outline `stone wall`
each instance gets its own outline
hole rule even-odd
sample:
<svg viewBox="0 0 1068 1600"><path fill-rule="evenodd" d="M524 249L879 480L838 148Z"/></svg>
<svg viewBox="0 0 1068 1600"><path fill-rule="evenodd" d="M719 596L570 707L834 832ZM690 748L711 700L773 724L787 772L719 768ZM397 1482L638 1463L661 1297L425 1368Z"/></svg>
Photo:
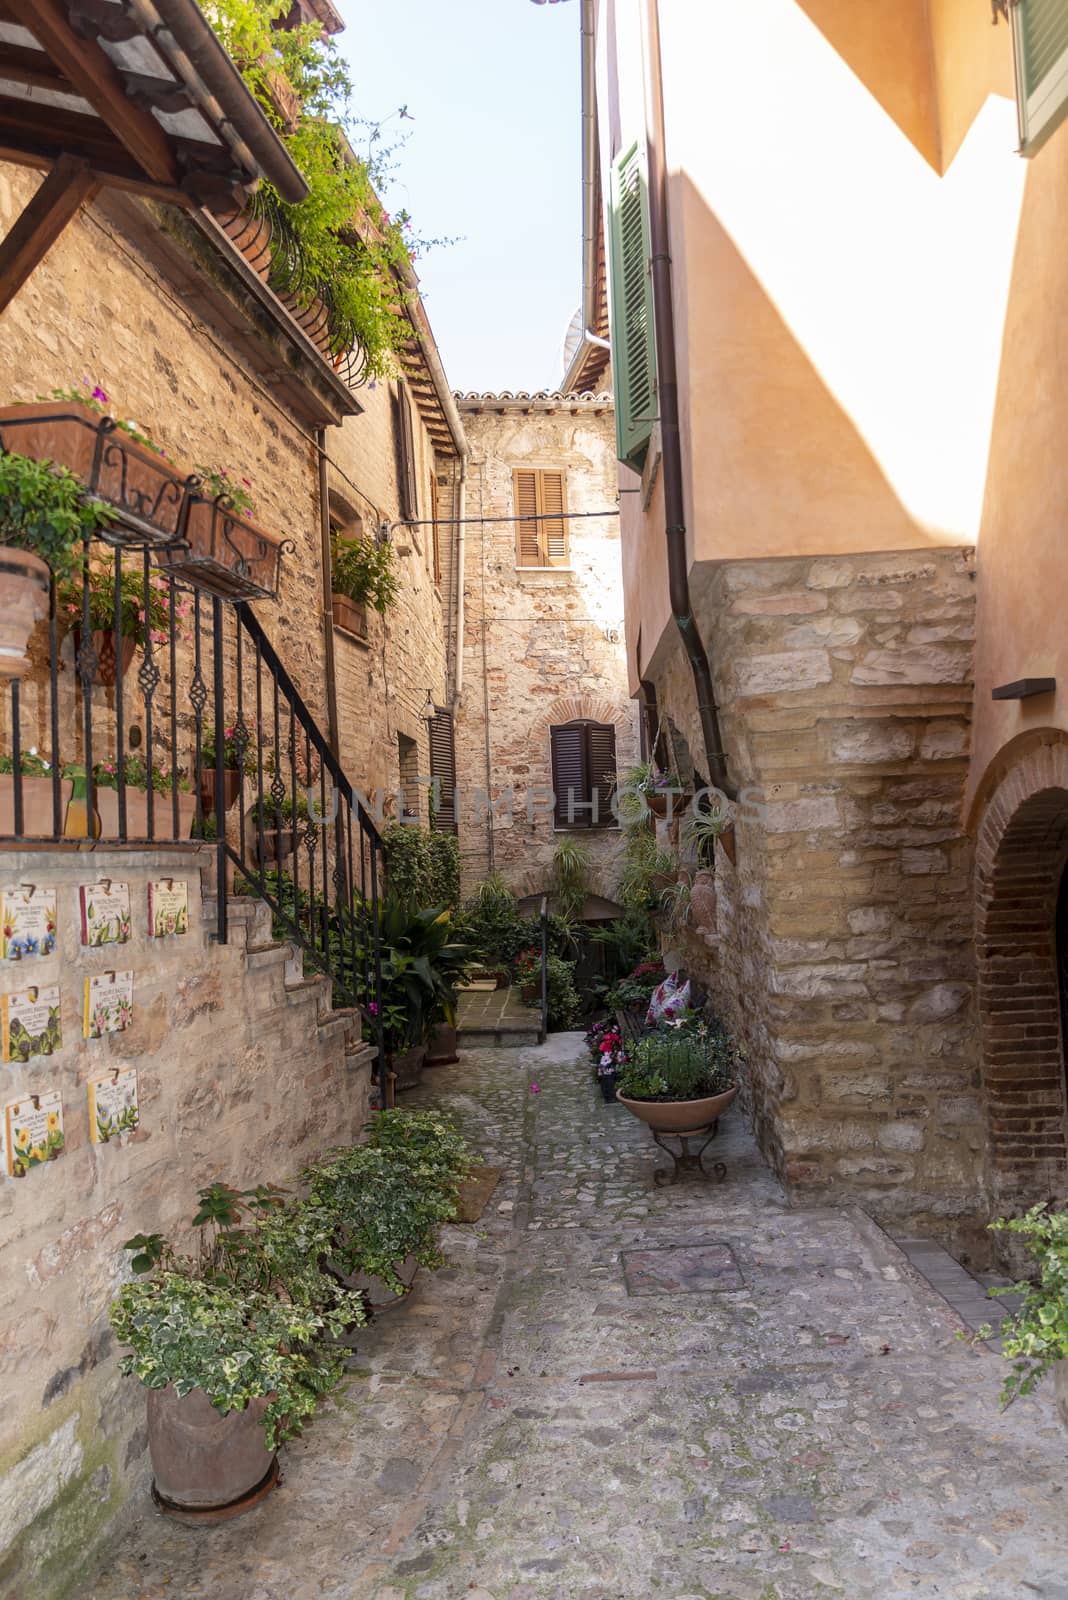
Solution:
<svg viewBox="0 0 1068 1600"><path fill-rule="evenodd" d="M4 1065L4 1101L52 1089L61 1090L66 1146L59 1158L17 1180L0 1175L0 1398L6 1423L0 1465L0 1594L26 1600L49 1600L114 1527L127 1502L142 1515L148 1510L144 1395L137 1383L120 1377L106 1312L124 1272L123 1240L140 1231L162 1231L187 1247L197 1189L219 1178L240 1187L290 1180L308 1159L335 1143L357 1139L368 1110L369 1054L349 1013L330 1013L326 980L304 982L289 946L272 946L268 908L252 900L231 900L231 938L225 947L210 942L215 902L201 892L200 857L190 852L3 853L0 883L54 885L58 892L58 945L54 956L0 964L0 992L58 982L62 997L63 1048L28 1065ZM90 1143L86 1083L91 1074L133 1065L138 1072L141 1125L120 1142ZM132 941L89 950L80 945L77 885L108 877L130 883ZM89 1042L82 1038L82 984L85 976L116 968L135 973L134 1020L128 1031ZM171 875L190 884L190 930L182 937L147 939L146 882Z"/></svg>
<svg viewBox="0 0 1068 1600"><path fill-rule="evenodd" d="M982 1181L983 1111L978 1091L970 844L960 825L961 792L968 757L974 593L971 552L947 551L727 564L694 575L695 607L712 654L730 773L739 790L734 864L717 848L718 899L714 926L688 930L685 954L707 978L745 1045L752 1114L765 1154L796 1197L855 1196L881 1216L940 1222L973 1212ZM654 672L661 707L677 722L700 766L703 754L689 669L676 653Z"/></svg>
<svg viewBox="0 0 1068 1600"><path fill-rule="evenodd" d="M570 568L525 570L516 565L516 528L509 520L468 526L466 539L464 688L457 728L457 764L465 801L460 832L464 887L469 890L492 869L500 870L520 895L540 892L549 885L553 852L559 837L552 824L550 727L585 716L615 725L620 770L638 760L637 714L627 684L618 521L610 516L570 521ZM522 466L564 470L568 511L606 511L617 504L614 423L610 400L563 401L555 409L460 401L471 450L468 516L507 518L514 512L512 469ZM621 834L612 828L574 832L591 853L590 890L614 899ZM490 793L495 816L491 836L487 806L478 797Z"/></svg>

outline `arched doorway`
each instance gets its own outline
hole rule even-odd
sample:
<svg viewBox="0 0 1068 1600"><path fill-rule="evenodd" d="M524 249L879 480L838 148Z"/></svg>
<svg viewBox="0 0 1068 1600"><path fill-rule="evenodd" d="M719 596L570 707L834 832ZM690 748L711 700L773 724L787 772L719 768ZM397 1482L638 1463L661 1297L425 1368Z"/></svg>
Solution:
<svg viewBox="0 0 1068 1600"><path fill-rule="evenodd" d="M986 1177L993 1212L1015 1212L1042 1200L1060 1200L1068 1189L1068 1098L1065 1073L1068 1003L1068 747L1058 744L1032 750L1008 771L991 797L977 841L977 922L978 992L982 1047L982 1079L987 1121Z"/></svg>

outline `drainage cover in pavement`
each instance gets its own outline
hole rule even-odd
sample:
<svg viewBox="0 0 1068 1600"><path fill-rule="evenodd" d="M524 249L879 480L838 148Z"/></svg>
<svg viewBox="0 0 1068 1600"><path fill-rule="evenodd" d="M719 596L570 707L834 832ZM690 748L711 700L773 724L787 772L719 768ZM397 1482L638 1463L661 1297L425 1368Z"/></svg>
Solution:
<svg viewBox="0 0 1068 1600"><path fill-rule="evenodd" d="M631 1297L672 1293L701 1293L730 1291L744 1288L744 1282L731 1248L722 1243L621 1252L627 1291Z"/></svg>

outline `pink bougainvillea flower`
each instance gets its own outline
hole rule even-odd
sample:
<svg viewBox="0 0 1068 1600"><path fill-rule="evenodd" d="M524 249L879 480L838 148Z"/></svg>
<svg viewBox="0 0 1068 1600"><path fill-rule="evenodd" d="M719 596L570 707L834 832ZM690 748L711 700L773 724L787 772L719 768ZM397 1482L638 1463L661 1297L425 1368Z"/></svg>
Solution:
<svg viewBox="0 0 1068 1600"><path fill-rule="evenodd" d="M91 398L104 403L109 403L109 397L98 384L92 390Z"/></svg>
<svg viewBox="0 0 1068 1600"><path fill-rule="evenodd" d="M532 1094L536 1094L540 1092L540 1087L536 1084L530 1084L530 1091Z"/></svg>

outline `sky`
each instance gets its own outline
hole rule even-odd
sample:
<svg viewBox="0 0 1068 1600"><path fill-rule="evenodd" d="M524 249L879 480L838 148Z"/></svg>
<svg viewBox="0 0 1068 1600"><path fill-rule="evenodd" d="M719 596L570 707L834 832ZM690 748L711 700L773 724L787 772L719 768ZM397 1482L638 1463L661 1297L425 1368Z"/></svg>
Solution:
<svg viewBox="0 0 1068 1600"><path fill-rule="evenodd" d="M483 390L557 388L563 373L562 344L581 297L580 0L535 5L531 0L335 0L347 25L336 41L352 67L358 114L382 125L382 144L406 134L408 143L394 154L398 169L382 196L389 210L408 209L417 237L456 241L434 248L415 262L432 328L452 388ZM411 121L396 118L405 105Z"/></svg>

